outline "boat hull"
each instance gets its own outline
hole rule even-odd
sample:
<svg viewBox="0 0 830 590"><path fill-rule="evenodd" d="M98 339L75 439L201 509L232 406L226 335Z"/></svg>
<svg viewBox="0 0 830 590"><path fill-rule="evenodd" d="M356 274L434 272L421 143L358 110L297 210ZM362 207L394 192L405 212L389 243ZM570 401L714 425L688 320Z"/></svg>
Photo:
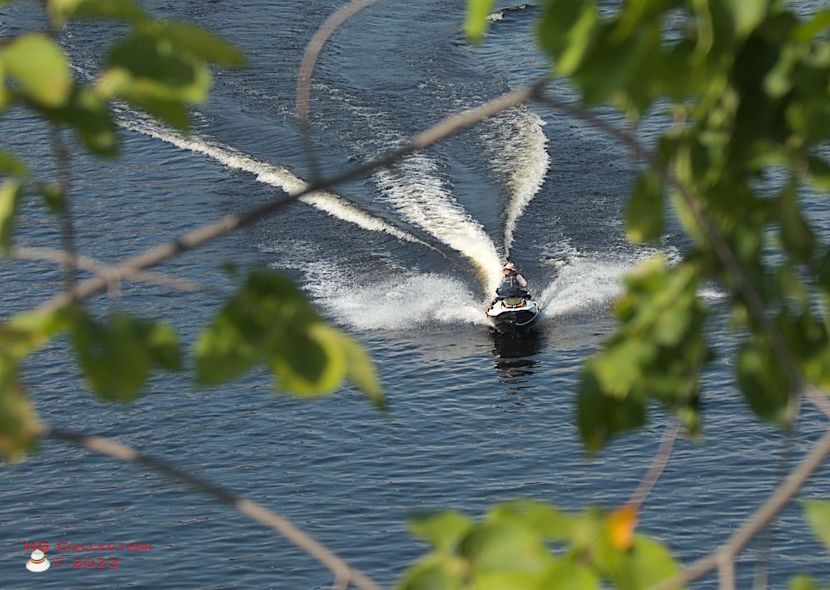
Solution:
<svg viewBox="0 0 830 590"><path fill-rule="evenodd" d="M488 315L492 321L496 329L501 332L514 333L518 333L532 329L537 321L539 314L539 308L535 302L530 301L521 308L505 308L499 305L498 303L488 310Z"/></svg>

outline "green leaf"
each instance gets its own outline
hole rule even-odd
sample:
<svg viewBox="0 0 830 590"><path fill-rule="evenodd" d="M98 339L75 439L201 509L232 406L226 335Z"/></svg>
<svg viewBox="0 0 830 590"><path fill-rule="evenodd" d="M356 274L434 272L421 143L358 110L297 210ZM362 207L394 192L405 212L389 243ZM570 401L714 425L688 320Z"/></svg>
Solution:
<svg viewBox="0 0 830 590"><path fill-rule="evenodd" d="M804 507L805 515L813 530L816 536L830 552L830 501L807 500L803 503Z"/></svg>
<svg viewBox="0 0 830 590"><path fill-rule="evenodd" d="M0 113L6 110L11 100L11 97L8 89L6 86L6 69L2 57L2 53L0 53Z"/></svg>
<svg viewBox="0 0 830 590"><path fill-rule="evenodd" d="M106 89L112 84L119 90L129 96L128 90L134 93L160 99L173 99L194 103L199 103L205 101L210 83L210 76L204 62L183 51L168 39L155 32L136 31L125 40L114 46L109 52L108 65L121 74L121 78L113 78L111 73L105 72L99 83L99 88Z"/></svg>
<svg viewBox="0 0 830 590"><path fill-rule="evenodd" d="M791 394L789 381L783 368L768 343L764 340L757 339L744 345L738 355L737 366L738 382L744 395L753 411L762 419L784 426L788 425L792 419L790 399Z"/></svg>
<svg viewBox="0 0 830 590"><path fill-rule="evenodd" d="M550 564L551 558L540 536L530 528L514 524L510 525L484 523L473 530L460 542L459 553L471 561L476 574L502 571L511 572L540 573Z"/></svg>
<svg viewBox="0 0 830 590"><path fill-rule="evenodd" d="M641 243L659 239L663 228L664 188L662 179L655 172L645 171L639 178L632 194L629 198L627 214L627 233L629 240L635 243Z"/></svg>
<svg viewBox="0 0 830 590"><path fill-rule="evenodd" d="M201 335L196 346L196 381L202 385L218 384L237 377L258 364L265 363L276 378L276 386L302 397L322 395L332 392L348 377L378 406L385 402L370 360L359 344L321 321L302 293L283 277L264 271L254 271L241 291L227 304L214 321Z"/></svg>
<svg viewBox="0 0 830 590"><path fill-rule="evenodd" d="M141 337L145 344L150 357L154 365L167 370L176 371L182 369L182 359L178 334L171 325L160 321L140 324Z"/></svg>
<svg viewBox="0 0 830 590"><path fill-rule="evenodd" d="M91 152L101 155L115 155L118 150L118 141L117 128L104 101L95 93L86 88L76 86L66 104L59 108L41 107L40 112L47 118L56 123L73 128L80 140Z"/></svg>
<svg viewBox="0 0 830 590"><path fill-rule="evenodd" d="M214 385L223 383L239 377L260 362L264 362L264 353L260 346L262 339L246 334L249 326L237 321L238 310L232 307L232 301L200 336L195 346L196 368L196 382L200 385Z"/></svg>
<svg viewBox="0 0 830 590"><path fill-rule="evenodd" d="M226 67L241 67L246 65L247 61L243 54L231 44L215 36L201 27L188 23L165 21L156 21L146 25L146 29L151 31L161 39L166 39L180 49L206 61Z"/></svg>
<svg viewBox="0 0 830 590"><path fill-rule="evenodd" d="M779 208L778 214L780 223L782 240L788 251L799 260L807 262L811 259L816 245L816 241L813 231L805 219L798 205L795 189L792 187L782 193L778 200Z"/></svg>
<svg viewBox="0 0 830 590"><path fill-rule="evenodd" d="M107 99L122 99L158 118L177 129L186 129L188 124L186 105L205 102L211 82L211 76L205 61L180 47L155 29L134 31L130 37L113 47L108 56L108 68L99 78L96 89L101 96Z"/></svg>
<svg viewBox="0 0 830 590"><path fill-rule="evenodd" d="M730 14L733 20L735 32L739 38L745 38L756 28L761 24L766 16L769 0L724 0L723 5Z"/></svg>
<svg viewBox="0 0 830 590"><path fill-rule="evenodd" d="M54 214L62 213L65 209L65 196L61 186L59 184L52 182L47 183L43 183L39 186L41 194L50 212Z"/></svg>
<svg viewBox="0 0 830 590"><path fill-rule="evenodd" d="M40 33L32 33L20 37L7 46L0 54L8 75L17 82L22 92L38 104L48 107L61 107L68 99L73 85L68 62L60 46L47 35Z"/></svg>
<svg viewBox="0 0 830 590"><path fill-rule="evenodd" d="M800 575L793 577L790 581L789 589L792 590L820 590L820 589L813 579L806 575Z"/></svg>
<svg viewBox="0 0 830 590"><path fill-rule="evenodd" d="M311 397L329 394L338 388L347 374L346 356L342 347L340 336L335 330L319 321L305 326L287 326L285 337L272 340L267 362L272 372L277 378L277 387L303 397Z"/></svg>
<svg viewBox="0 0 830 590"><path fill-rule="evenodd" d="M104 323L99 323L78 309L75 315L72 332L73 342L82 368L92 388L106 400L128 402L135 399L149 377L152 367L157 366L168 369L178 369L180 364L177 339L170 328L161 322L145 322L123 314L114 314Z"/></svg>
<svg viewBox="0 0 830 590"><path fill-rule="evenodd" d="M595 39L599 16L595 1L577 2L570 0L554 0L545 4L545 10L537 28L537 35L540 44L555 60L555 71L562 75L570 75L580 67Z"/></svg>
<svg viewBox="0 0 830 590"><path fill-rule="evenodd" d="M808 43L815 37L826 31L830 26L830 10L825 9L814 12L812 19L800 22L793 36L794 40L799 43Z"/></svg>
<svg viewBox="0 0 830 590"><path fill-rule="evenodd" d="M628 396L622 399L606 395L601 388L591 361L588 361L582 375L577 398L577 416L580 433L587 450L591 452L597 452L615 435L640 427L646 423L645 405L643 401L632 396Z"/></svg>
<svg viewBox="0 0 830 590"><path fill-rule="evenodd" d="M642 535L635 535L633 547L626 553L617 570L611 572L611 577L619 590L645 590L679 573L680 569L678 565L667 548L659 542Z"/></svg>
<svg viewBox="0 0 830 590"><path fill-rule="evenodd" d="M464 562L458 558L452 558L441 555L430 555L407 570L402 582L397 586L401 590L461 590L465 587L462 581L466 570Z"/></svg>
<svg viewBox="0 0 830 590"><path fill-rule="evenodd" d="M463 514L453 511L448 511L424 516L412 514L409 529L412 535L429 541L438 552L452 553L460 541L474 526L473 522Z"/></svg>
<svg viewBox="0 0 830 590"><path fill-rule="evenodd" d="M593 359L593 370L605 394L621 399L625 398L643 377L643 367L653 361L658 351L656 346L651 342L643 338L629 337L614 343Z"/></svg>
<svg viewBox="0 0 830 590"><path fill-rule="evenodd" d="M577 563L566 561L561 561L550 568L545 575L539 588L546 590L600 590L601 586L601 580L593 571L584 565Z"/></svg>
<svg viewBox="0 0 830 590"><path fill-rule="evenodd" d="M38 429L38 424L34 408L26 396L19 381L17 364L9 359L0 356L0 457L12 462L20 460L34 445Z"/></svg>
<svg viewBox="0 0 830 590"><path fill-rule="evenodd" d="M140 6L131 0L49 0L49 14L54 23L59 26L73 19L106 19L138 23L147 19L146 14Z"/></svg>
<svg viewBox="0 0 830 590"><path fill-rule="evenodd" d="M573 532L575 521L574 517L560 511L550 504L526 500L515 500L498 505L491 510L487 518L488 522L500 524L518 524L533 530L545 539L558 540L564 541L570 539Z"/></svg>
<svg viewBox="0 0 830 590"><path fill-rule="evenodd" d="M464 30L467 37L471 42L476 43L480 42L487 30L489 23L488 17L492 10L494 0L467 0L467 7L466 16L464 24Z"/></svg>
<svg viewBox="0 0 830 590"><path fill-rule="evenodd" d="M830 192L830 163L820 157L808 157L809 173L809 179L814 188L823 192Z"/></svg>
<svg viewBox="0 0 830 590"><path fill-rule="evenodd" d="M28 168L21 160L10 154L4 152L0 152L0 175L25 176L28 172Z"/></svg>
<svg viewBox="0 0 830 590"><path fill-rule="evenodd" d="M589 104L601 104L610 100L618 105L637 108L628 114L638 116L647 105L647 94L643 96L643 87L649 83L642 79L643 72L649 72L650 64L662 56L662 50L659 24L655 22L640 27L629 37L618 40L615 36L607 35L598 39L585 59L579 71L574 74L578 77L578 82L584 93L584 101Z"/></svg>
<svg viewBox="0 0 830 590"><path fill-rule="evenodd" d="M539 590L539 585L543 574L537 573L506 571L488 571L486 572L480 572L476 574L473 582L475 590Z"/></svg>
<svg viewBox="0 0 830 590"><path fill-rule="evenodd" d="M386 400L378 378L376 369L368 354L360 344L352 339L340 333L336 333L340 348L345 354L347 377L378 409L386 409Z"/></svg>
<svg viewBox="0 0 830 590"><path fill-rule="evenodd" d="M826 296L830 297L830 249L828 249L821 261L817 270L817 276L820 288L821 288Z"/></svg>
<svg viewBox="0 0 830 590"><path fill-rule="evenodd" d="M15 216L21 200L23 196L23 191L19 181L12 179L8 179L0 187L0 254L8 255L11 250Z"/></svg>
<svg viewBox="0 0 830 590"><path fill-rule="evenodd" d="M41 348L58 334L68 329L71 324L70 314L63 310L47 313L36 311L25 312L14 316L7 322L0 322L0 339L3 345L0 349L9 357L18 360L22 360L37 349Z"/></svg>

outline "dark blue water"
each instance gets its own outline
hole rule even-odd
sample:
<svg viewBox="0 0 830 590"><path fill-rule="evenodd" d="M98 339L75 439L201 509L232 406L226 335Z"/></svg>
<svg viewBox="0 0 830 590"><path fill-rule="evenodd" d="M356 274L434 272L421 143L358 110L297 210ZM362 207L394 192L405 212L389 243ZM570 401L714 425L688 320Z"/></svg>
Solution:
<svg viewBox="0 0 830 590"><path fill-rule="evenodd" d="M283 269L300 283L329 319L364 342L378 366L393 412L380 416L351 388L319 401L301 402L273 392L269 378L259 371L223 388L195 391L187 374L154 376L140 401L126 406L101 403L89 394L66 343L60 340L28 362L25 382L44 422L113 437L254 499L288 517L354 565L389 586L426 547L406 533L406 513L424 508L457 508L478 516L495 502L521 496L549 501L571 510L595 503L612 508L628 499L649 466L667 419L655 408L648 428L615 442L596 458L582 452L575 425L574 392L581 364L614 329L610 306L622 275L656 250L631 247L624 241L620 210L635 173L621 149L581 123L543 109L522 106L373 177L349 183L314 203L299 203L277 217L165 264L158 270L187 277L210 288L188 295L153 286L125 284L90 303L98 309L127 309L146 317L168 316L190 343L235 284L220 268L226 262ZM337 3L315 0L308 2L148 2L157 15L196 21L236 42L252 61L248 70L217 73L212 101L195 115L195 133L186 139L121 111L123 158L104 162L79 155L72 166L80 251L112 262L230 212L243 210L292 189L309 172L293 118L295 78L304 44ZM169 479L47 440L24 464L4 467L0 489L0 586L11 588L328 588L328 572L280 538ZM481 48L467 47L458 31L463 7L433 1L416 4L390 0L367 9L335 34L316 69L312 106L315 147L327 172L367 158L456 110L473 105L534 79L545 68L532 43L533 8L505 12ZM823 431L826 423L808 407L791 441L749 415L731 376L736 337L713 323L712 338L718 357L705 376L703 441L680 440L668 468L645 506L640 530L664 540L685 563L714 550L764 499L783 473ZM519 346L494 340L480 313L498 260L509 250L546 308L543 334ZM118 553L118 570L94 571L57 566L36 578L26 571L22 541L152 544L152 552ZM793 505L775 523L769 556L772 588L800 570L830 577L830 564ZM46 263L1 264L3 316L25 309L61 290L62 274ZM47 130L20 111L0 121L3 146L20 153L42 176L50 175ZM85 24L71 28L64 42L83 79L95 75L108 28ZM25 204L19 231L20 245L60 247L57 225L33 198ZM39 24L32 6L14 5L0 10L0 34ZM761 552L754 545L741 555L739 587L749 587ZM805 497L827 494L830 472L825 468L804 490ZM722 299L712 290L704 294L718 320L723 319ZM683 248L680 237L669 235L664 250L671 259ZM660 126L657 116L641 131L646 137ZM813 207L817 220L827 220L826 208ZM711 577L694 587L714 587Z"/></svg>

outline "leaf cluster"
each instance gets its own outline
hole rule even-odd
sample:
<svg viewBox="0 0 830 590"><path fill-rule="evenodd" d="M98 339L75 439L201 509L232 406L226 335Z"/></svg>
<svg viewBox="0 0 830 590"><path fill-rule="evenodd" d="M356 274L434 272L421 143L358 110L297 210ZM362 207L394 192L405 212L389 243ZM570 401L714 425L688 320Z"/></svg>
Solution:
<svg viewBox="0 0 830 590"><path fill-rule="evenodd" d="M134 0L50 0L44 4L50 27L48 32L31 32L0 40L0 116L13 107L26 108L60 131L71 128L84 148L99 156L115 156L118 152L117 125L111 108L114 102L125 103L179 130L187 130L190 106L205 102L212 82L211 67L242 67L246 61L236 48L194 24L153 18ZM264 366L274 375L276 388L302 397L330 394L349 380L377 406L383 407L385 402L375 369L366 352L356 341L322 321L302 293L286 279L268 271L254 271L194 344L196 385L209 386L222 384L258 366ZM23 387L20 366L27 356L59 335L67 335L76 352L78 363L92 390L107 401L128 402L136 399L155 370L178 371L186 366L178 333L171 324L161 319L143 319L117 310L102 318L77 304L46 314L24 314L0 323L0 458L17 459L33 445L38 423ZM62 213L68 196L66 184L35 179L26 164L12 154L0 152L0 254L7 255L12 251L15 218L26 193L39 193L53 212ZM90 85L75 79L70 61L58 40L60 30L74 21L91 19L119 23L124 34L107 49L102 68Z"/></svg>
<svg viewBox="0 0 830 590"><path fill-rule="evenodd" d="M614 11L601 10L595 1L545 0L537 30L539 44L551 59L551 75L566 78L580 94L581 107L609 105L620 109L636 127L645 115L662 114L672 122L655 142L629 198L626 223L629 238L636 243L661 240L669 213L693 242L682 261L669 268L663 263L648 262L628 282L628 292L616 306L621 329L585 367L578 402L579 424L587 447L597 451L612 436L643 425L651 398L679 416L693 434L699 430L699 375L710 357L705 342L706 315L695 291L704 280L717 281L731 297L733 327L744 341L736 358L737 380L750 408L761 418L786 427L793 422L802 380L825 390L830 384L830 342L828 338L828 286L830 249L805 212L804 205L829 189L826 143L830 136L828 91L830 84L830 19L825 9L803 20L778 1L657 0L652 2L627 2Z"/></svg>
<svg viewBox="0 0 830 590"><path fill-rule="evenodd" d="M677 573L679 567L668 550L659 542L634 532L637 514L636 507L626 506L609 513L595 507L576 514L564 512L549 504L519 500L494 506L480 523L457 512L445 512L414 518L410 528L412 534L429 542L433 549L406 572L399 586L400 590L460 590L471 589L506 590L596 590L607 587L629 590L645 589Z"/></svg>

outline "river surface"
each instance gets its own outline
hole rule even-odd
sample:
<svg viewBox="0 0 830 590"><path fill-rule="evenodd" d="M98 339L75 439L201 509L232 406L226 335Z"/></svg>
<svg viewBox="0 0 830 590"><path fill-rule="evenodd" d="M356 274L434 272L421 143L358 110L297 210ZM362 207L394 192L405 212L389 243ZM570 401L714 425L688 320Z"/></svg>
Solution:
<svg viewBox="0 0 830 590"><path fill-rule="evenodd" d="M307 403L272 392L269 377L259 370L228 386L196 391L187 374L155 375L140 400L130 405L104 404L88 392L65 341L56 342L27 363L25 379L42 419L55 425L113 437L258 501L289 518L361 570L390 587L427 547L407 534L406 517L411 510L457 508L479 517L494 502L520 497L549 501L568 510L596 504L611 508L626 501L650 465L668 420L654 407L647 428L615 441L597 457L587 458L578 439L573 399L581 364L615 328L611 308L622 275L658 250L629 246L623 237L622 206L637 170L620 147L578 121L543 108L519 107L382 172L351 182L160 267L209 287L195 295L128 283L91 302L99 309L123 308L147 317L169 317L189 343L233 290L234 280L223 271L224 263L279 268L299 282L325 316L364 343L378 367L392 411L382 416L351 389ZM296 75L304 45L337 2L239 1L146 2L155 15L196 21L238 44L251 60L249 69L217 73L211 101L194 114L194 132L186 139L125 109L119 112L124 156L108 162L78 155L72 166L80 252L110 263L222 216L266 202L310 176L293 113ZM291 545L176 481L48 440L22 464L3 467L0 488L0 587L18 589L132 588L291 589L329 588L330 573ZM312 105L313 144L326 174L363 161L446 116L528 83L546 70L533 42L534 6L494 12L492 31L483 45L472 49L461 36L462 3L384 0L360 13L332 37L315 71ZM664 540L686 564L712 550L740 525L827 426L809 406L790 439L750 416L731 375L737 338L723 327L723 298L711 287L702 294L713 310L711 337L717 356L705 374L703 440L679 440L668 468L645 505L639 529ZM758 562L770 561L770 587L781 589L792 574L805 571L830 578L830 563L793 504L775 523L767 550L758 542L742 553L738 564L739 588L751 587ZM519 343L496 340L481 314L502 258L509 253L545 307L541 336ZM120 560L118 569L88 570L66 564L35 577L25 570L24 541L50 541L53 561L58 543L150 543L152 551L101 553ZM62 273L46 263L1 264L2 316L30 307L61 289ZM21 154L43 177L52 174L45 127L16 110L0 122L3 146ZM81 80L95 76L113 29L85 23L71 27L63 39ZM61 247L57 224L34 198L26 202L18 233L20 245ZM0 7L0 35L43 25L31 4ZM803 490L804 497L828 495L830 472L826 467ZM670 258L678 257L685 242L670 231L660 249ZM811 201L810 215L826 231L830 217L826 203ZM644 138L660 130L663 121L655 115L640 129ZM693 587L714 588L711 576Z"/></svg>

